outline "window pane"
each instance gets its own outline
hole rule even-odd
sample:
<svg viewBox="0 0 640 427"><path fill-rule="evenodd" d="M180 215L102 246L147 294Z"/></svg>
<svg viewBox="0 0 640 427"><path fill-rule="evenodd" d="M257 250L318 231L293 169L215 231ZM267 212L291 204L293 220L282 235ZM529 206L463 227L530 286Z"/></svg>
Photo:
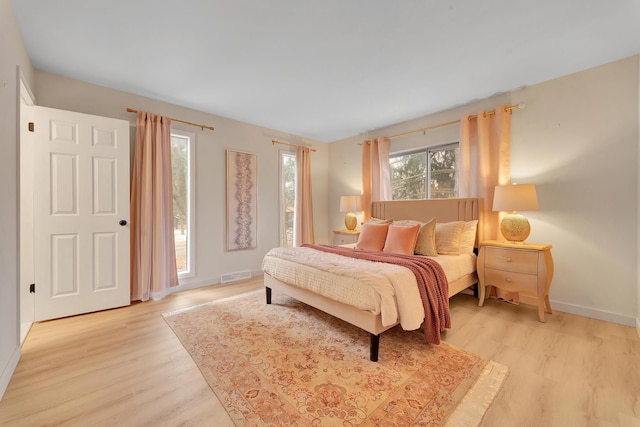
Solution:
<svg viewBox="0 0 640 427"><path fill-rule="evenodd" d="M173 191L174 230L176 250L176 260L178 273L188 272L189 260L188 261L189 251L188 253L189 226L189 138L172 134L171 141L172 154L171 152L172 169Z"/></svg>
<svg viewBox="0 0 640 427"><path fill-rule="evenodd" d="M429 191L431 199L444 198L452 198L457 197L456 156L459 148L450 147L438 150L429 151L430 159L430 187Z"/></svg>
<svg viewBox="0 0 640 427"><path fill-rule="evenodd" d="M282 152L281 157L281 199L282 203L281 210L281 245L284 247L293 247L294 222L295 204L295 189L296 159L295 154Z"/></svg>
<svg viewBox="0 0 640 427"><path fill-rule="evenodd" d="M392 194L392 200L413 199L426 199L426 194L427 158L426 151L396 156L390 158L390 167Z"/></svg>

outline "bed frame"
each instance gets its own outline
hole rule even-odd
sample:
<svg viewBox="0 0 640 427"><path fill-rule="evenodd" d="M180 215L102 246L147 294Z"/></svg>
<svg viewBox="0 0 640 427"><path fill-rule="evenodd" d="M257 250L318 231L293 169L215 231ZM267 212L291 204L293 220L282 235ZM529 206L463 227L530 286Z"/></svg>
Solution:
<svg viewBox="0 0 640 427"><path fill-rule="evenodd" d="M481 223L482 199L470 198L419 200L381 201L372 203L372 217L386 219L392 218L396 220L411 219L425 222L434 217L440 222L479 220L478 231L482 230ZM376 315L366 310L361 310L349 305L335 301L294 285L280 281L265 273L264 278L267 304L271 304L272 290L276 290L360 328L370 333L370 361L378 361L379 340L381 333L395 326L400 322L383 327L380 314ZM449 283L449 297L477 283L477 275L475 272ZM480 239L476 236L476 247Z"/></svg>

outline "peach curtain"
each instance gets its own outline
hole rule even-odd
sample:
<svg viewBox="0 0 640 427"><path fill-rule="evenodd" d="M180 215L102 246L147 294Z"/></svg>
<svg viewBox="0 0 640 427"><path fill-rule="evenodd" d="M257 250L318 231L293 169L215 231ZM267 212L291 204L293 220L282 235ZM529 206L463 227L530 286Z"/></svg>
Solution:
<svg viewBox="0 0 640 427"><path fill-rule="evenodd" d="M363 220L365 221L371 217L371 202L376 201L392 200L389 159L390 149L390 138L381 137L373 140L364 141L362 155L362 194Z"/></svg>
<svg viewBox="0 0 640 427"><path fill-rule="evenodd" d="M144 112L137 112L136 137L134 152L131 191L131 301L162 298L168 288L179 285L176 264L173 217L170 120L165 117Z"/></svg>
<svg viewBox="0 0 640 427"><path fill-rule="evenodd" d="M296 150L296 186L294 226L294 246L299 246L305 243L314 244L313 216L311 178L311 152L308 147L298 146Z"/></svg>
<svg viewBox="0 0 640 427"><path fill-rule="evenodd" d="M510 183L510 125L511 111L502 106L496 106L495 113L482 111L478 112L477 118L463 117L461 121L460 142L460 162L459 197L477 197L483 199L483 228L478 230L478 237L479 241L499 238L499 217L498 212L492 212L494 190L496 185L502 185Z"/></svg>

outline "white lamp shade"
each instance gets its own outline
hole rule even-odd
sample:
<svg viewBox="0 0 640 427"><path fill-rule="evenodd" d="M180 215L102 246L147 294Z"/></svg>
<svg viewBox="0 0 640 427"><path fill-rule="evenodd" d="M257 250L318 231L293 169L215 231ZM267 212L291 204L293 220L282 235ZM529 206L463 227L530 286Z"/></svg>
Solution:
<svg viewBox="0 0 640 427"><path fill-rule="evenodd" d="M362 200L361 196L357 195L358 196L340 196L340 212L355 212L362 211Z"/></svg>
<svg viewBox="0 0 640 427"><path fill-rule="evenodd" d="M538 203L536 189L534 184L511 184L513 185L497 186L495 188L493 203L493 211L521 211L538 210Z"/></svg>

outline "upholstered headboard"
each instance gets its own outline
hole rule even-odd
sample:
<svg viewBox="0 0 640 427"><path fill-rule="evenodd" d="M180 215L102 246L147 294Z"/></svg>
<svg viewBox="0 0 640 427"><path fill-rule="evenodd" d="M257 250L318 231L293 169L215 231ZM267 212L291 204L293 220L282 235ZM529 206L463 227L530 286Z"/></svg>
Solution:
<svg viewBox="0 0 640 427"><path fill-rule="evenodd" d="M372 217L385 219L392 218L395 220L409 219L423 222L435 217L437 222L464 221L468 221L477 219L479 221L477 241L482 241L481 231L482 217L482 199L476 198L456 198L451 199L411 200L381 201L376 201L372 202Z"/></svg>

